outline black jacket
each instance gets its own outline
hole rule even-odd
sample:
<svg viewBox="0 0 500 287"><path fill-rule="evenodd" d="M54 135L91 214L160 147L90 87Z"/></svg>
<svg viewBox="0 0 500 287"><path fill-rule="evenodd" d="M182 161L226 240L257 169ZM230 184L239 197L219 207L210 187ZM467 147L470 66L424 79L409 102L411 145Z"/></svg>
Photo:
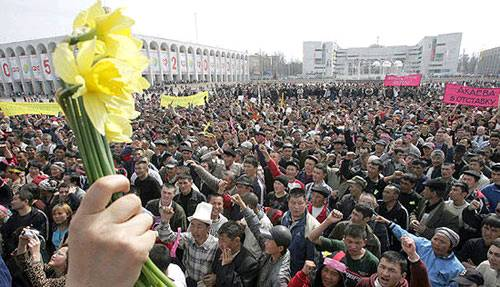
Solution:
<svg viewBox="0 0 500 287"><path fill-rule="evenodd" d="M221 263L221 250L216 250L215 259L212 264L212 269L216 276L216 286L221 287L251 287L255 286L258 274L258 269L259 267L257 259L246 249L242 246L239 253L235 257L231 263L224 266Z"/></svg>

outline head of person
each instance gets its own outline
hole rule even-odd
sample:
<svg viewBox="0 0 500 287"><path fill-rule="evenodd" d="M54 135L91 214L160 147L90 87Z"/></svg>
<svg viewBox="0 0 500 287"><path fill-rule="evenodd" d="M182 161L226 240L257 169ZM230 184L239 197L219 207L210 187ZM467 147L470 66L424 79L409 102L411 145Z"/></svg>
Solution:
<svg viewBox="0 0 500 287"><path fill-rule="evenodd" d="M149 257L152 261L161 271L165 273L167 270L171 262L171 258L169 249L168 249L165 245L156 243L152 248L149 253Z"/></svg>
<svg viewBox="0 0 500 287"><path fill-rule="evenodd" d="M197 205L195 212L192 216L188 217L188 221L190 222L189 226L189 230L191 233L195 242L199 245L203 244L209 236L210 227L212 223L211 215L212 211L212 205L206 202L202 202Z"/></svg>
<svg viewBox="0 0 500 287"><path fill-rule="evenodd" d="M360 196L367 184L366 180L359 176L356 176L351 179L347 181L350 184L349 187L350 192L353 197L357 198Z"/></svg>
<svg viewBox="0 0 500 287"><path fill-rule="evenodd" d="M265 239L266 239L264 253L271 255L284 255L287 251L287 249L290 244L292 240L292 236L290 230L286 227L282 225L275 225L269 230L261 230L261 232Z"/></svg>
<svg viewBox="0 0 500 287"><path fill-rule="evenodd" d="M311 196L312 201L311 199L312 206L318 208L322 207L326 204L328 196L330 195L330 193L325 187L321 186L313 186L311 190L312 191Z"/></svg>
<svg viewBox="0 0 500 287"><path fill-rule="evenodd" d="M323 181L327 175L327 166L321 163L314 166L312 175L313 179L314 182L319 183Z"/></svg>
<svg viewBox="0 0 500 287"><path fill-rule="evenodd" d="M210 193L208 196L208 201L212 206L211 218L214 220L218 219L223 210L224 201L222 195L217 193Z"/></svg>
<svg viewBox="0 0 500 287"><path fill-rule="evenodd" d="M288 178L285 176L281 175L279 176L274 178L273 188L274 188L275 193L282 194L288 190Z"/></svg>
<svg viewBox="0 0 500 287"><path fill-rule="evenodd" d="M491 132L489 140L490 147L495 148L499 145L500 141L500 132L494 131L495 132Z"/></svg>
<svg viewBox="0 0 500 287"><path fill-rule="evenodd" d="M222 157L225 164L225 166L230 166L234 163L236 155L236 153L234 150L230 149L225 149L223 152Z"/></svg>
<svg viewBox="0 0 500 287"><path fill-rule="evenodd" d="M48 263L48 265L56 270L58 270L63 273L67 273L68 265L68 247L66 244L62 244L62 246L56 251L54 253L51 257Z"/></svg>
<svg viewBox="0 0 500 287"><path fill-rule="evenodd" d="M470 169L475 171L481 173L483 168L484 168L484 161L479 157L472 157L469 161L469 167Z"/></svg>
<svg viewBox="0 0 500 287"><path fill-rule="evenodd" d="M359 198L358 203L358 204L365 205L371 207L374 211L378 206L378 205L376 197L371 193L366 192L362 192Z"/></svg>
<svg viewBox="0 0 500 287"><path fill-rule="evenodd" d="M369 161L367 165L367 171L369 175L379 175L383 168L383 164L381 160L377 159L374 160L370 161Z"/></svg>
<svg viewBox="0 0 500 287"><path fill-rule="evenodd" d="M440 167L443 163L445 158L445 155L443 151L441 150L433 150L431 154L431 158L432 166L436 167Z"/></svg>
<svg viewBox="0 0 500 287"><path fill-rule="evenodd" d="M297 176L299 172L300 168L299 164L295 160L291 160L286 163L286 171L285 173L287 177L291 180L294 180Z"/></svg>
<svg viewBox="0 0 500 287"><path fill-rule="evenodd" d="M35 156L35 160L40 162L43 163L47 162L49 157L49 156L48 152L47 152L43 150L38 152L37 152Z"/></svg>
<svg viewBox="0 0 500 287"><path fill-rule="evenodd" d="M452 201L458 204L459 203L463 203L468 194L468 189L469 189L467 184L461 181L453 183L449 193L449 196Z"/></svg>
<svg viewBox="0 0 500 287"><path fill-rule="evenodd" d="M193 149L189 146L186 144L185 144L181 146L180 149L182 155L182 159L185 161L191 160L193 155Z"/></svg>
<svg viewBox="0 0 500 287"><path fill-rule="evenodd" d="M468 171L464 171L462 177L462 181L464 181L468 185L470 190L471 190L475 189L480 178L480 173L476 172L478 171L470 170L466 170Z"/></svg>
<svg viewBox="0 0 500 287"><path fill-rule="evenodd" d="M236 181L236 191L240 196L244 196L246 193L253 192L253 181L246 175L241 175Z"/></svg>
<svg viewBox="0 0 500 287"><path fill-rule="evenodd" d="M407 270L407 260L399 253L395 251L387 251L382 254L377 269L377 277L379 282L382 287L386 287L401 286L405 279Z"/></svg>
<svg viewBox="0 0 500 287"><path fill-rule="evenodd" d="M354 208L352 212L351 213L351 220L350 218L351 223L364 226L370 221L373 215L373 210L370 206L358 203Z"/></svg>
<svg viewBox="0 0 500 287"><path fill-rule="evenodd" d="M50 174L52 178L61 179L65 171L65 167L63 162L54 162L50 167Z"/></svg>
<svg viewBox="0 0 500 287"><path fill-rule="evenodd" d="M135 172L138 178L143 178L147 177L149 168L148 166L148 162L146 160L142 160L142 159L135 163Z"/></svg>
<svg viewBox="0 0 500 287"><path fill-rule="evenodd" d="M490 267L498 272L500 271L500 238L497 238L492 242L490 246L487 254L487 258L490 264Z"/></svg>
<svg viewBox="0 0 500 287"><path fill-rule="evenodd" d="M293 145L289 144L285 144L283 147L282 151L283 157L287 159L291 159L293 155Z"/></svg>
<svg viewBox="0 0 500 287"><path fill-rule="evenodd" d="M384 140L378 140L375 144L375 150L376 154L382 154L385 150L386 144Z"/></svg>
<svg viewBox="0 0 500 287"><path fill-rule="evenodd" d="M245 230L241 225L235 221L231 220L221 226L218 232L218 241L220 250L230 249L232 253L239 251L243 242L245 238Z"/></svg>
<svg viewBox="0 0 500 287"><path fill-rule="evenodd" d="M366 245L367 241L367 234L364 226L350 223L345 229L344 234L343 241L349 254L354 257L361 255Z"/></svg>
<svg viewBox="0 0 500 287"><path fill-rule="evenodd" d="M308 156L305 160L304 165L304 169L307 174L310 174L314 172L315 167L318 163L318 159L316 157L312 156Z"/></svg>
<svg viewBox="0 0 500 287"><path fill-rule="evenodd" d="M133 160L136 161L137 161L144 157L145 155L144 149L140 148L136 148L133 153Z"/></svg>
<svg viewBox="0 0 500 287"><path fill-rule="evenodd" d="M176 190L175 186L169 183L164 183L162 187L160 199L160 202L162 206L170 206L175 195Z"/></svg>
<svg viewBox="0 0 500 287"><path fill-rule="evenodd" d="M44 145L48 145L52 143L52 136L50 134L46 133L47 134L43 134L42 137L42 142Z"/></svg>
<svg viewBox="0 0 500 287"><path fill-rule="evenodd" d="M305 192L303 189L299 188L295 188L290 191L288 201L288 205L292 220L296 220L301 218L304 214L305 213L307 204Z"/></svg>
<svg viewBox="0 0 500 287"><path fill-rule="evenodd" d="M29 171L30 176L33 178L39 175L42 168L42 166L39 162L35 161L31 161L33 162L30 162Z"/></svg>
<svg viewBox="0 0 500 287"><path fill-rule="evenodd" d="M68 225L71 220L73 213L71 208L68 204L64 203L60 203L60 204L55 205L52 210L52 218L55 224L58 225Z"/></svg>
<svg viewBox="0 0 500 287"><path fill-rule="evenodd" d="M499 216L495 214L490 214L483 220L482 225L481 231L483 240L485 241L486 246L490 245L495 239L500 238L500 216Z"/></svg>
<svg viewBox="0 0 500 287"><path fill-rule="evenodd" d="M446 189L447 187L446 182L438 178L434 179L431 179L424 182L424 189L421 194L423 198L432 202L435 202L443 199L446 194Z"/></svg>
<svg viewBox="0 0 500 287"><path fill-rule="evenodd" d="M313 286L334 287L340 286L344 286L345 276L346 270L347 272L347 267L341 262L333 258L324 258L322 264L319 265L316 273L316 277Z"/></svg>
<svg viewBox="0 0 500 287"><path fill-rule="evenodd" d="M64 161L64 159L66 155L66 147L63 145L58 145L54 150L54 154L55 158L59 161Z"/></svg>
<svg viewBox="0 0 500 287"><path fill-rule="evenodd" d="M386 203L390 203L397 202L399 198L400 193L400 189L398 186L391 184L385 187L382 194L383 201Z"/></svg>
<svg viewBox="0 0 500 287"><path fill-rule="evenodd" d="M451 163L445 163L441 165L441 172L442 178L443 178L447 179L452 177L455 171L455 164Z"/></svg>
<svg viewBox="0 0 500 287"><path fill-rule="evenodd" d="M186 174L183 174L179 175L176 182L180 192L186 195L190 193L192 189L192 178L190 175Z"/></svg>
<svg viewBox="0 0 500 287"><path fill-rule="evenodd" d="M244 173L248 176L252 177L256 176L258 167L258 162L256 158L252 156L246 156L243 162L243 167Z"/></svg>
<svg viewBox="0 0 500 287"><path fill-rule="evenodd" d="M416 159L411 162L412 169L414 173L417 177L421 177L423 175L426 165L425 161L419 160L421 159Z"/></svg>
<svg viewBox="0 0 500 287"><path fill-rule="evenodd" d="M251 192L248 192L242 196L242 199L249 208L255 211L259 210L258 209L258 205L259 201L258 197L255 193Z"/></svg>
<svg viewBox="0 0 500 287"><path fill-rule="evenodd" d="M436 229L434 236L431 239L431 243L433 251L437 257L446 257L450 255L452 251L459 243L460 239L459 235L454 231L446 227L440 227Z"/></svg>
<svg viewBox="0 0 500 287"><path fill-rule="evenodd" d="M491 182L497 185L500 185L500 163L496 163L491 166Z"/></svg>
<svg viewBox="0 0 500 287"><path fill-rule="evenodd" d="M34 197L32 193L30 191L21 189L17 194L14 194L11 204L12 209L17 211L25 209L28 207L31 207L32 203L33 203Z"/></svg>
<svg viewBox="0 0 500 287"><path fill-rule="evenodd" d="M410 173L405 173L401 179L400 182L400 191L404 193L410 193L414 188L418 180L416 176L414 174Z"/></svg>

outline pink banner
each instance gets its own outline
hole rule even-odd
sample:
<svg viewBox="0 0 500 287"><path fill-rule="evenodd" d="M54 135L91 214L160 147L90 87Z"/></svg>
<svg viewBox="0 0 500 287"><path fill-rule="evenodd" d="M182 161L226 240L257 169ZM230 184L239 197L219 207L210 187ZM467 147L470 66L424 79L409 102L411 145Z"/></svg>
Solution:
<svg viewBox="0 0 500 287"><path fill-rule="evenodd" d="M422 75L420 74L411 74L413 75L402 76L390 75L386 75L384 81L384 86L419 86L421 81Z"/></svg>
<svg viewBox="0 0 500 287"><path fill-rule="evenodd" d="M443 100L444 103L453 104L481 107L497 107L499 99L500 93L500 88L479 88L464 86L463 85L447 83L445 88L445 92Z"/></svg>

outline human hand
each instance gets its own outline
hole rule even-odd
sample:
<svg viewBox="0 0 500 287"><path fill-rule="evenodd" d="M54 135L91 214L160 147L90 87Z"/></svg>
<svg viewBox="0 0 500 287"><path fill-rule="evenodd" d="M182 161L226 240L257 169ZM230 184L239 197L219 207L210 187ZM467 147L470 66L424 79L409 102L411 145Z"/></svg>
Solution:
<svg viewBox="0 0 500 287"><path fill-rule="evenodd" d="M412 238L407 236L403 236L401 239L401 243L403 251L406 253L410 261L413 262L417 261L419 258L419 257L416 252L416 247L415 242Z"/></svg>
<svg viewBox="0 0 500 287"><path fill-rule="evenodd" d="M197 165L195 161L193 160L189 160L185 161L186 166L193 166L193 167Z"/></svg>
<svg viewBox="0 0 500 287"><path fill-rule="evenodd" d="M172 207L168 207L162 206L160 209L160 213L161 221L169 223L174 214L175 213L173 208Z"/></svg>
<svg viewBox="0 0 500 287"><path fill-rule="evenodd" d="M341 212L338 210L334 209L326 219L329 224L334 224L342 220L343 216L342 212Z"/></svg>
<svg viewBox="0 0 500 287"><path fill-rule="evenodd" d="M242 199L240 195L238 194L236 194L231 197L231 198L233 202L239 206L240 206L241 209L245 209L247 207L245 203Z"/></svg>
<svg viewBox="0 0 500 287"><path fill-rule="evenodd" d="M307 277L316 267L314 261L308 260L306 260L304 265L302 269L302 271Z"/></svg>
<svg viewBox="0 0 500 287"><path fill-rule="evenodd" d="M388 225L392 222L391 221L379 215L378 214L375 218L375 221L381 223Z"/></svg>
<svg viewBox="0 0 500 287"><path fill-rule="evenodd" d="M41 257L40 248L41 243L37 235L33 236L29 236L28 247L28 249L34 262L38 262L41 261Z"/></svg>
<svg viewBox="0 0 500 287"><path fill-rule="evenodd" d="M228 182L224 180L220 180L218 183L218 189L219 193L223 193L226 189L228 185Z"/></svg>
<svg viewBox="0 0 500 287"><path fill-rule="evenodd" d="M25 230L29 230L29 227L26 228L25 227L19 236L17 251L17 254L23 254L26 252L30 237L25 234Z"/></svg>
<svg viewBox="0 0 500 287"><path fill-rule="evenodd" d="M221 265L224 266L232 263L233 258L231 249L227 248L226 248L222 250L222 252L221 257L222 261Z"/></svg>
<svg viewBox="0 0 500 287"><path fill-rule="evenodd" d="M204 275L202 280L206 287L215 287L216 285L216 275L212 273L211 274Z"/></svg>
<svg viewBox="0 0 500 287"><path fill-rule="evenodd" d="M118 174L101 178L90 187L81 203L78 211L72 220L69 230L69 246L71 254L66 282L67 286L75 287L84 286L133 286L138 279L143 263L147 260L149 252L153 245L157 236L155 231L149 230L152 223L152 216L142 212L140 199L133 194L123 196L108 206L111 198L114 193L129 191L129 180L125 177Z"/></svg>
<svg viewBox="0 0 500 287"><path fill-rule="evenodd" d="M425 231L426 227L425 225L421 223L417 220L414 220L410 222L410 226L413 230L419 234L421 234Z"/></svg>
<svg viewBox="0 0 500 287"><path fill-rule="evenodd" d="M471 201L470 205L473 210L479 210L481 206L481 202L475 199L472 201Z"/></svg>

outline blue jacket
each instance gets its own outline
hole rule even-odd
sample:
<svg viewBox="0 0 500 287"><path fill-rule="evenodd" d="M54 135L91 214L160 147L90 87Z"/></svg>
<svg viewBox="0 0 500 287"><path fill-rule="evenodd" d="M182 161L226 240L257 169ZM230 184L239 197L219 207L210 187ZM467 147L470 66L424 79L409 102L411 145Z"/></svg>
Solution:
<svg viewBox="0 0 500 287"><path fill-rule="evenodd" d="M417 254L421 257L421 259L425 264L428 270L429 279L433 287L444 287L449 286L451 280L459 275L465 268L454 254L453 252L445 258L436 256L432 248L431 241L425 238L416 236L403 229L398 225L392 222L389 228L398 240L404 236L408 236L415 240Z"/></svg>
<svg viewBox="0 0 500 287"><path fill-rule="evenodd" d="M290 229L292 235L292 239L291 243L288 248L290 255L290 263L291 277L293 277L297 272L301 270L306 260L314 260L315 256L315 247L313 243L306 238L306 221L307 211L305 212L303 217L299 220L292 223L291 215L288 210L284 215L282 220L282 224Z"/></svg>

